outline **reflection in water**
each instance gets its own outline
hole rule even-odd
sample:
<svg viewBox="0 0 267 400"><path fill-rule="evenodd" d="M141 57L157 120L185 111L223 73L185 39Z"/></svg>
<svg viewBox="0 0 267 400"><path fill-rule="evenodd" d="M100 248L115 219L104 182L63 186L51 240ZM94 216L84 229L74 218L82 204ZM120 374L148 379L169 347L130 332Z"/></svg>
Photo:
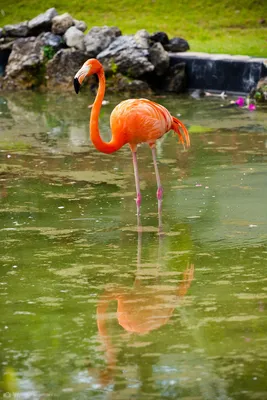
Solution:
<svg viewBox="0 0 267 400"><path fill-rule="evenodd" d="M108 308L111 301L117 301L117 320L120 326L126 331L130 333L141 334L145 334L157 329L168 323L175 309L178 305L182 305L182 300L189 289L194 276L194 265L188 262L186 268L183 273L182 279L174 285L165 284L161 281L164 274L161 269L162 265L162 253L163 239L160 233L158 236L159 240L158 247L158 258L157 263L153 268L143 271L141 259L142 241L142 231L138 231L137 268L134 283L131 288L116 286L115 288L109 287L102 295L97 307L97 320L98 330L105 346L107 365L107 369L100 377L102 384L107 384L112 378L117 363L116 356L117 351L112 342L112 335L107 328L107 323L110 319L110 313L108 313Z"/></svg>
<svg viewBox="0 0 267 400"><path fill-rule="evenodd" d="M7 197L8 194L6 184L3 180L3 182L0 187L0 199L3 198L3 199Z"/></svg>

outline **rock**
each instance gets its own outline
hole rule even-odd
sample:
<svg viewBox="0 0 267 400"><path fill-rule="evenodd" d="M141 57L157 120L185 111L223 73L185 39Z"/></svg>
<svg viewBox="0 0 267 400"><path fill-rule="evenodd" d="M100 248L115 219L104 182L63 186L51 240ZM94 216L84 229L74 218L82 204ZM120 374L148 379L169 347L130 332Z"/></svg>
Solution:
<svg viewBox="0 0 267 400"><path fill-rule="evenodd" d="M48 62L46 70L47 86L52 89L57 86L58 87L62 87L66 89L73 89L73 79L76 73L87 59L87 57L82 51L72 48L70 49L62 49L57 52L53 58L53 59Z"/></svg>
<svg viewBox="0 0 267 400"><path fill-rule="evenodd" d="M52 23L52 19L58 14L55 8L50 8L44 13L39 15L28 22L28 26L30 31L30 35L36 36L43 32L44 31L50 31L51 29Z"/></svg>
<svg viewBox="0 0 267 400"><path fill-rule="evenodd" d="M165 51L161 43L159 42L155 42L150 49L150 54L149 58L150 62L154 65L156 75L161 76L168 70L170 61L168 52Z"/></svg>
<svg viewBox="0 0 267 400"><path fill-rule="evenodd" d="M4 29L6 36L17 37L24 37L28 36L29 30L27 21L21 23L12 25L6 25L5 24Z"/></svg>
<svg viewBox="0 0 267 400"><path fill-rule="evenodd" d="M42 46L40 42L34 37L28 37L26 38L20 38L15 41L13 45L11 53L9 57L7 66L6 67L6 73L5 80L8 86L17 88L21 89L25 89L32 88L38 86L42 83L44 77L43 72L44 72L43 63L43 55Z"/></svg>
<svg viewBox="0 0 267 400"><path fill-rule="evenodd" d="M167 34L166 33L161 31L158 31L156 32L150 36L150 40L153 42L158 42L162 44L164 46L168 44L169 43L169 39Z"/></svg>
<svg viewBox="0 0 267 400"><path fill-rule="evenodd" d="M186 51L190 49L188 42L184 39L176 37L175 37L171 39L170 39L168 44L164 45L165 50L169 51L170 52L182 52Z"/></svg>
<svg viewBox="0 0 267 400"><path fill-rule="evenodd" d="M14 38L0 38L0 76L6 75L5 74L6 66L8 62L8 60L12 50L13 44L15 42Z"/></svg>
<svg viewBox="0 0 267 400"><path fill-rule="evenodd" d="M4 41L3 39L3 43L1 38L0 40L0 76L3 76L5 73L6 66L8 62L8 59L11 53L12 48L14 41L9 38L10 41Z"/></svg>
<svg viewBox="0 0 267 400"><path fill-rule="evenodd" d="M265 103L267 100L267 76L263 78L258 82L255 95L255 99L257 100L257 92L259 91L262 95L262 100L264 99Z"/></svg>
<svg viewBox="0 0 267 400"><path fill-rule="evenodd" d="M37 40L40 40L42 46L49 46L53 48L56 51L63 47L64 43L62 36L53 34L54 33L48 32L43 32L45 33L41 33L37 38Z"/></svg>
<svg viewBox="0 0 267 400"><path fill-rule="evenodd" d="M142 30L137 31L135 35L134 34L134 38L137 44L142 48L148 49L149 47L149 40L150 36L148 32L144 29L140 29Z"/></svg>
<svg viewBox="0 0 267 400"><path fill-rule="evenodd" d="M135 96L133 95L144 96L149 96L153 93L147 82L140 80L131 80L120 73L117 73L107 80L107 93L123 93L124 95Z"/></svg>
<svg viewBox="0 0 267 400"><path fill-rule="evenodd" d="M154 66L152 64L148 59L149 54L148 50L143 48L139 47L133 36L126 36L121 36L112 42L108 48L100 53L97 57L103 65L106 72L111 72L115 67L116 72L120 72L136 79L146 73L152 72L154 70Z"/></svg>
<svg viewBox="0 0 267 400"><path fill-rule="evenodd" d="M135 79L135 80L130 81L128 85L128 92L133 93L131 94L137 93L140 95L141 93L149 95L153 94L152 93L152 91L147 82L140 80Z"/></svg>
<svg viewBox="0 0 267 400"><path fill-rule="evenodd" d="M87 29L87 26L85 22L83 21L78 20L74 19L74 26L78 29L83 32Z"/></svg>
<svg viewBox="0 0 267 400"><path fill-rule="evenodd" d="M251 99L255 99L257 103L258 102L267 102L267 76L260 79L256 87L257 88L252 89L249 95L250 100Z"/></svg>
<svg viewBox="0 0 267 400"><path fill-rule="evenodd" d="M199 99L205 96L205 91L202 89L196 89L192 92L190 93L192 94L190 94L192 98L197 99Z"/></svg>
<svg viewBox="0 0 267 400"><path fill-rule="evenodd" d="M180 93L185 91L186 87L186 82L185 63L178 63L169 68L169 70L165 77L163 85L163 89L168 92L173 92Z"/></svg>
<svg viewBox="0 0 267 400"><path fill-rule="evenodd" d="M0 52L4 50L10 50L11 52L14 43L16 39L9 37L5 38L0 38Z"/></svg>
<svg viewBox="0 0 267 400"><path fill-rule="evenodd" d="M55 16L52 20L52 29L51 27L52 33L53 33L57 35L63 35L70 27L74 25L74 21L70 14L69 13L65 13L60 15Z"/></svg>
<svg viewBox="0 0 267 400"><path fill-rule="evenodd" d="M64 35L64 39L68 47L75 47L75 48L80 50L83 51L85 50L84 37L85 37L82 31L78 30L75 26L72 26L66 31Z"/></svg>
<svg viewBox="0 0 267 400"><path fill-rule="evenodd" d="M267 85L267 76L266 76L262 78L261 78L258 83L256 88L259 89L265 88L263 89L265 89Z"/></svg>
<svg viewBox="0 0 267 400"><path fill-rule="evenodd" d="M164 45L165 50L169 51L170 52L183 52L189 50L189 45L187 41L181 38L176 37L171 39L167 45Z"/></svg>
<svg viewBox="0 0 267 400"><path fill-rule="evenodd" d="M56 52L64 46L64 41L62 37L63 36L52 34L54 33L48 32L44 32L39 35L36 39L37 44L39 44L43 52L45 63L48 60L52 59Z"/></svg>
<svg viewBox="0 0 267 400"><path fill-rule="evenodd" d="M105 26L101 27L94 27L85 35L84 40L85 47L88 57L95 57L101 52L109 46L115 39L121 35L121 31L116 27L112 27Z"/></svg>

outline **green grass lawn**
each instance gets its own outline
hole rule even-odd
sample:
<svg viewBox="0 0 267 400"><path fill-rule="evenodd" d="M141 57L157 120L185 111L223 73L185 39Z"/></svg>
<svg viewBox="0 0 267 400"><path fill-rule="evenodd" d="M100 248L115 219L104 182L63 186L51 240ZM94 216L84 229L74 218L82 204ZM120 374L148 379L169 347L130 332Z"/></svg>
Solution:
<svg viewBox="0 0 267 400"><path fill-rule="evenodd" d="M126 34L134 33L138 30L144 28L151 33L160 30L165 31L170 37L179 36L188 40L192 51L198 51L267 57L267 0L227 0L223 1L209 0L116 0L67 0L2 0L0 7L0 26L10 23L15 23L30 19L51 7L55 7L59 13L68 12L75 18L84 20L90 28L96 25L116 25ZM260 23L261 19L266 19L266 23Z"/></svg>

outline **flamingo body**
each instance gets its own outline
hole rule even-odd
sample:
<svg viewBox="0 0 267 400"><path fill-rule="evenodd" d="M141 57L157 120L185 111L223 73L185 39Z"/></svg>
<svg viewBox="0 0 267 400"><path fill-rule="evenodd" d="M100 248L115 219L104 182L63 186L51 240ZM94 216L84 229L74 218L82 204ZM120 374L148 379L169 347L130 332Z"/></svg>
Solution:
<svg viewBox="0 0 267 400"><path fill-rule="evenodd" d="M170 113L166 108L156 103L146 99L130 99L122 102L115 107L110 116L110 124L112 133L115 139L123 135L125 143L129 143L132 149L139 143L147 142L148 144L153 145L156 141L158 139L171 129L173 121Z"/></svg>

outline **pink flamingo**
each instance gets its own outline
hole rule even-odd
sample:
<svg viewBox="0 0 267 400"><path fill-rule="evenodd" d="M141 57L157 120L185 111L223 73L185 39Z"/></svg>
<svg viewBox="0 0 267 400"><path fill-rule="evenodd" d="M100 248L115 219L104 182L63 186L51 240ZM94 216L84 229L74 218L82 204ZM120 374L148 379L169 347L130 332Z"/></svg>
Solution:
<svg viewBox="0 0 267 400"><path fill-rule="evenodd" d="M110 118L110 122L112 137L109 142L104 142L100 136L99 125L99 115L105 92L105 77L103 67L99 61L95 59L88 59L74 77L74 87L77 94L84 79L84 78L93 74L97 74L99 81L99 85L96 97L92 107L90 122L90 137L93 144L100 152L107 153L112 153L118 150L128 142L132 152L136 191L136 195L137 215L140 216L141 196L136 153L138 144L144 142L148 143L151 149L157 184L157 195L159 212L161 211L161 207L163 192L156 159L156 151L155 146L156 140L160 138L170 130L174 130L177 134L182 144L190 145L190 140L188 131L181 121L171 115L169 111L161 105L146 99L130 99L123 101L116 106L112 112Z"/></svg>

